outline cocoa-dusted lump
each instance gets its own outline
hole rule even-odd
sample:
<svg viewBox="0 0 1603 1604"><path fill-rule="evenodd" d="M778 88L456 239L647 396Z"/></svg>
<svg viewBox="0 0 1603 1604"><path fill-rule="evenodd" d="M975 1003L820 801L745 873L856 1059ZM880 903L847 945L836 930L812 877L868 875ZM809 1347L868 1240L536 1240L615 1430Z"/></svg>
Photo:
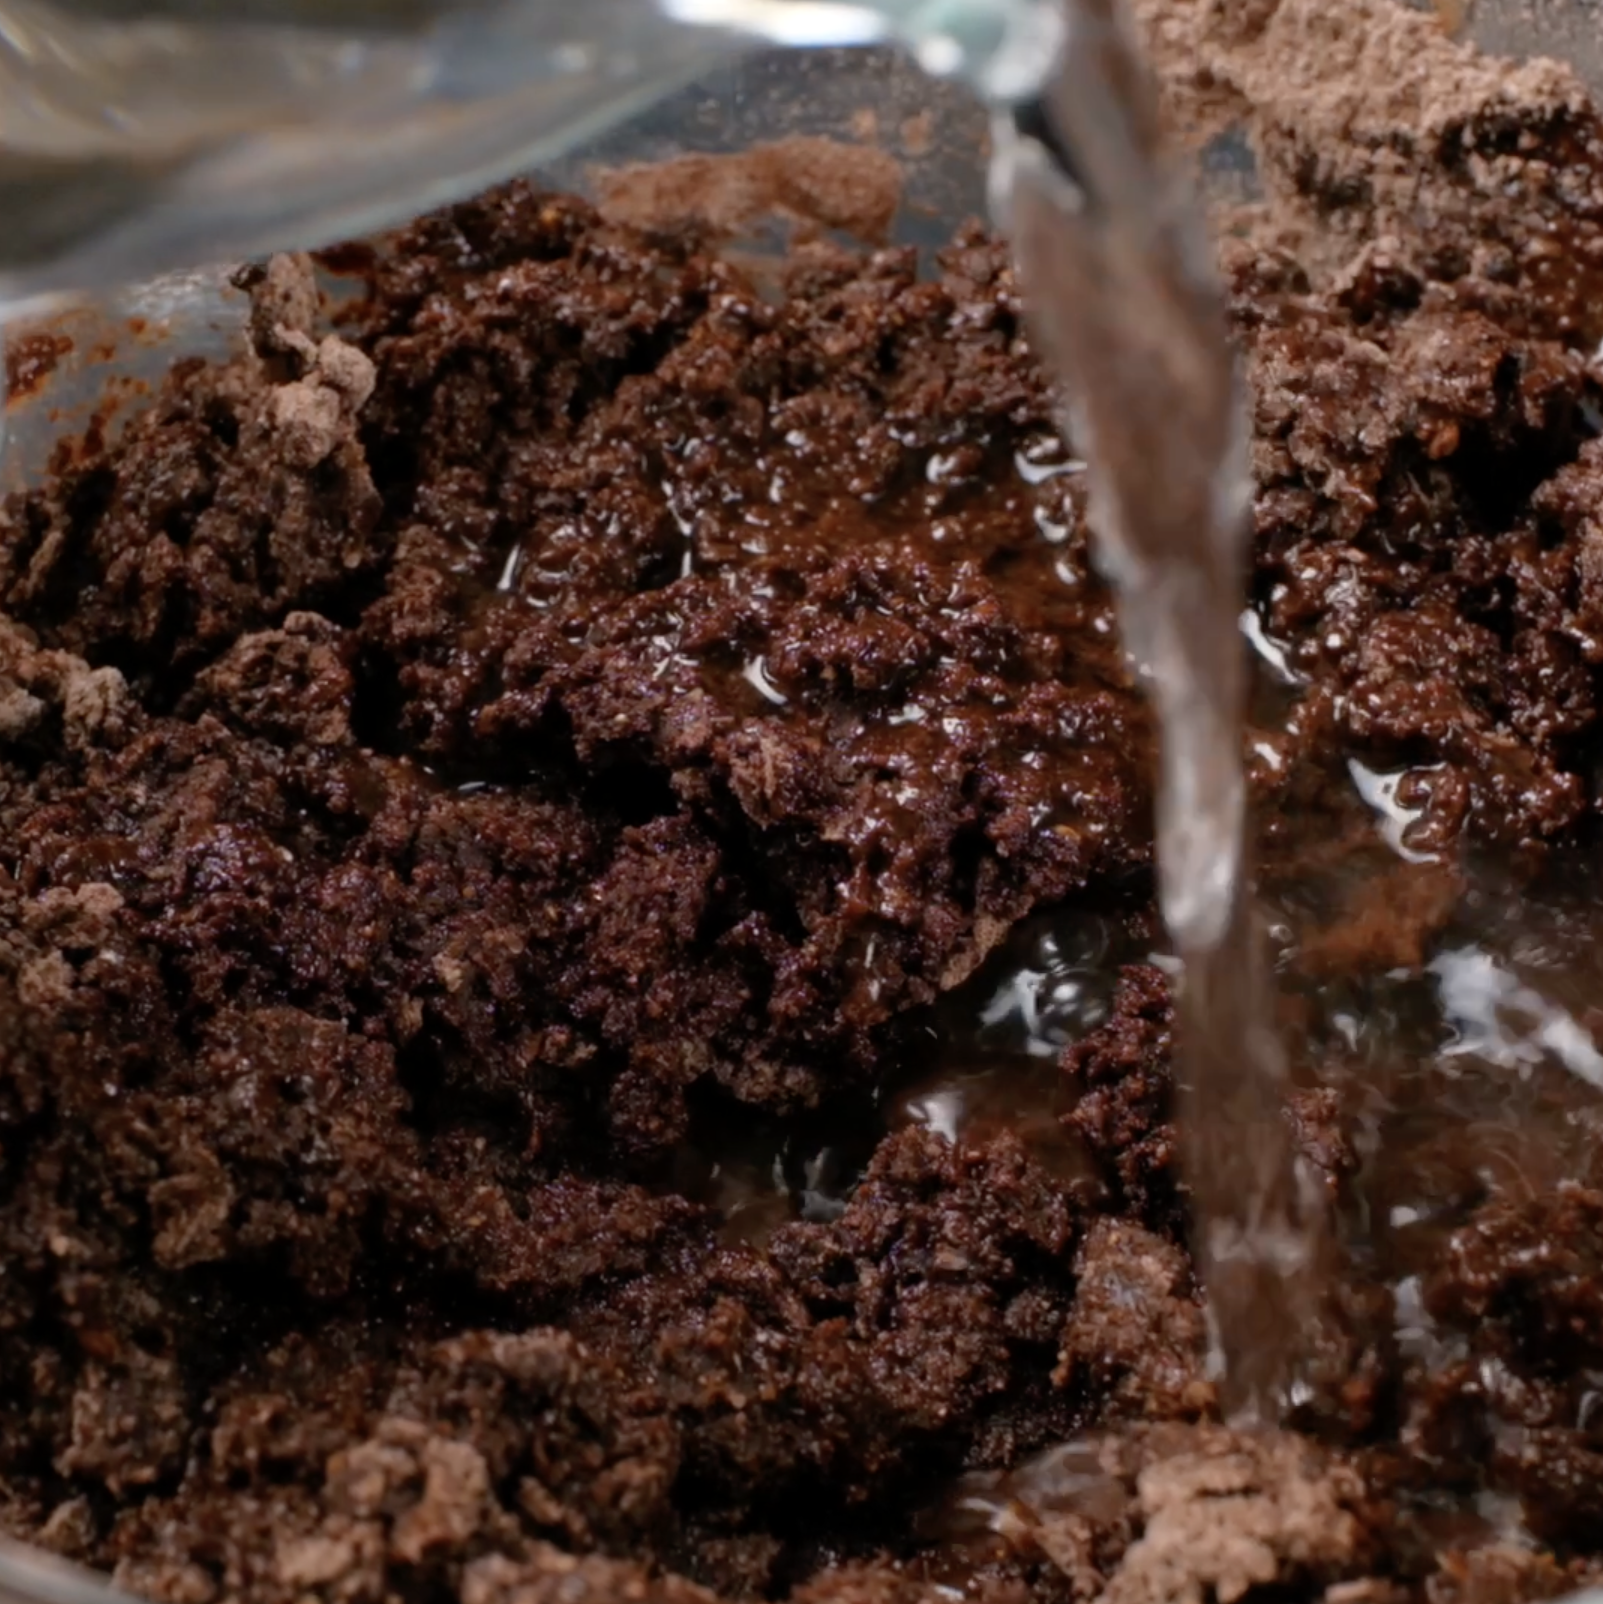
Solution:
<svg viewBox="0 0 1603 1604"><path fill-rule="evenodd" d="M1212 1390L1203 1374L1206 1333L1189 1263L1181 1248L1130 1223L1104 1219L1092 1226L1076 1260L1077 1287L1069 1319L1064 1328L1055 1380L1064 1385L1093 1385L1114 1407L1153 1417L1198 1415L1213 1404Z"/></svg>
<svg viewBox="0 0 1603 1604"><path fill-rule="evenodd" d="M1155 965L1127 965L1118 975L1107 1020L1064 1051L1062 1068L1079 1094L1066 1121L1118 1179L1122 1203L1129 1212L1162 1228L1177 1227L1178 1149L1172 1120L1174 1012L1169 980Z"/></svg>

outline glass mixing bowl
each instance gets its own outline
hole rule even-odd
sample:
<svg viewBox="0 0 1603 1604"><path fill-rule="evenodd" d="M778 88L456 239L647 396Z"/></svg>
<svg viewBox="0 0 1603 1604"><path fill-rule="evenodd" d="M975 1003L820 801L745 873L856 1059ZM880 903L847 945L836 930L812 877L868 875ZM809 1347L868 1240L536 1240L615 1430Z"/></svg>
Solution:
<svg viewBox="0 0 1603 1604"><path fill-rule="evenodd" d="M540 171L553 185L583 192L595 171L691 153L728 153L782 137L815 136L883 144L903 159L906 175L897 240L929 249L947 240L957 222L986 213L987 115L972 94L953 83L929 79L909 58L886 48L765 50L711 73ZM48 377L0 412L0 492L30 484L42 473L56 440L82 430L115 383L116 422L128 417L175 359L191 356L222 357L237 349L244 332L245 297L228 283L231 265L166 275L40 318L0 326L7 350L20 351L44 333L59 350Z"/></svg>

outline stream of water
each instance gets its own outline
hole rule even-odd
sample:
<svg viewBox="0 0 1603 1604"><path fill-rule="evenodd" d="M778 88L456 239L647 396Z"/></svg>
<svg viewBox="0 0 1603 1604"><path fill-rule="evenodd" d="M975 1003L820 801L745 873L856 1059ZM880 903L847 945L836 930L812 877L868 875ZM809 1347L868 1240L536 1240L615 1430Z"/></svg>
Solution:
<svg viewBox="0 0 1603 1604"><path fill-rule="evenodd" d="M1162 742L1157 837L1161 905L1181 959L1181 1125L1197 1252L1209 1298L1216 1370L1227 1410L1238 1418L1275 1419L1302 1388L1297 1334L1316 1330L1329 1271L1324 1205L1297 1167L1283 1116L1286 1064L1271 1023L1271 995L1253 915L1246 856L1246 790L1241 756L1246 672L1238 624L1246 576L1249 494L1244 409L1208 242L1185 170L1167 160L1158 131L1155 96L1117 0L1069 0L1066 42L1038 104L998 126L994 204L1011 233L1037 340L1065 388L1072 437L1091 462L1092 525L1117 593L1125 639L1155 701Z"/></svg>

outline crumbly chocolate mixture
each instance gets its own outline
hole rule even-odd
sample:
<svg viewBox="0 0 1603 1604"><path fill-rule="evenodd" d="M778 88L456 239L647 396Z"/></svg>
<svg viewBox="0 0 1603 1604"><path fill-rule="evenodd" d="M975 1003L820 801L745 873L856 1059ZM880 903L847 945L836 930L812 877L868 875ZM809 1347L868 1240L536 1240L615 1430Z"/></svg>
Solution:
<svg viewBox="0 0 1603 1604"><path fill-rule="evenodd" d="M931 1604L958 1584L981 1600L1324 1598L1330 1604L1511 1604L1561 1593L1603 1560L1603 1182L1591 1137L1566 1169L1488 1129L1418 1169L1456 1208L1378 1276L1387 1336L1310 1418L1321 1436L1239 1435L1214 1424L1169 1116L1171 1005L1149 898L1151 730L1088 556L1080 496L1000 245L971 228L923 281L910 253L807 246L760 283L689 230L606 221L580 202L517 185L415 224L374 265L370 298L331 336L304 260L250 273L251 352L227 368L184 363L116 448L72 457L0 521L0 1524L168 1604L797 1600L810 1604ZM1276 228L1226 244L1235 322L1255 387L1259 622L1286 660L1252 737L1270 902L1287 910L1287 1017L1306 1080L1290 1111L1307 1158L1345 1198L1369 1131L1331 997L1385 997L1428 958L1462 902L1461 846L1510 849L1518 873L1593 833L1603 605L1603 467L1588 266L1603 248L1603 123L1559 73L1512 74L1456 53L1428 18L1385 11L1392 63L1460 73L1455 96L1359 95L1339 144L1269 68L1363 45L1380 6L1175 4L1157 18L1250 112ZM996 1061L960 1024L1039 908L1094 925L1112 985L1045 1075ZM1409 776L1401 856L1377 840L1347 763ZM973 1118L927 1119L930 1070Z"/></svg>

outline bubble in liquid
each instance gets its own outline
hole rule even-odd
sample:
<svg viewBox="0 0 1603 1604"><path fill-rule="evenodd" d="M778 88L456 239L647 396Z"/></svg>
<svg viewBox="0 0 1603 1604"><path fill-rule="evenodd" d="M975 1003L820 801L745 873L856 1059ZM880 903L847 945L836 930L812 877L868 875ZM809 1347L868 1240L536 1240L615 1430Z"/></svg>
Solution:
<svg viewBox="0 0 1603 1604"><path fill-rule="evenodd" d="M1117 972L1108 929L1097 920L1043 917L1031 922L986 969L970 994L953 1006L953 1037L988 1052L1055 1060L1065 1046L1089 1033L1107 1019ZM967 1001L972 1011L966 1020L961 1011Z"/></svg>

